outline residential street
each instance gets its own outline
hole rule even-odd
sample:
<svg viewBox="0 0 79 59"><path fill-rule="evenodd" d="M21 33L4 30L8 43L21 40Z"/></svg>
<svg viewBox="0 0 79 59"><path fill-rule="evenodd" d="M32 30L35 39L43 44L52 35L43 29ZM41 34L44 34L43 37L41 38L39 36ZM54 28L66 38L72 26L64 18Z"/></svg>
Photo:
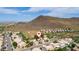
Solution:
<svg viewBox="0 0 79 59"><path fill-rule="evenodd" d="M4 36L2 48L1 50L4 51L12 51L13 50L11 40L10 34L9 33L5 33Z"/></svg>

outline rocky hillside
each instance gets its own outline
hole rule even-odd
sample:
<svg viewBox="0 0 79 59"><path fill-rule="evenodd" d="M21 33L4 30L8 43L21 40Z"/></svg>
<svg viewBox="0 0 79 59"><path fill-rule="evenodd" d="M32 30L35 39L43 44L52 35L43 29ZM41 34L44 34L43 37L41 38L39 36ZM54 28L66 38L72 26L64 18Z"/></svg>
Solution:
<svg viewBox="0 0 79 59"><path fill-rule="evenodd" d="M78 28L79 24L79 18L73 18L75 17L71 18L60 18L56 17L44 16L40 16L35 19L27 23L23 22L25 23L21 22L17 23L13 25L7 26L6 30L18 31L22 31L33 30L48 29L61 28L65 29L66 28L70 28L74 29L79 30L79 26Z"/></svg>

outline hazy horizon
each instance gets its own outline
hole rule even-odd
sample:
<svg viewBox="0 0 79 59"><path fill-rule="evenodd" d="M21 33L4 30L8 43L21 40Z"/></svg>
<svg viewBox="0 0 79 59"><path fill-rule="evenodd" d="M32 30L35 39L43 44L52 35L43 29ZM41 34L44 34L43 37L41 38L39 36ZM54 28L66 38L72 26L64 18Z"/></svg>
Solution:
<svg viewBox="0 0 79 59"><path fill-rule="evenodd" d="M79 17L79 8L77 7L0 7L0 22L27 22L32 20L41 15L45 16L49 16L62 18L66 18Z"/></svg>

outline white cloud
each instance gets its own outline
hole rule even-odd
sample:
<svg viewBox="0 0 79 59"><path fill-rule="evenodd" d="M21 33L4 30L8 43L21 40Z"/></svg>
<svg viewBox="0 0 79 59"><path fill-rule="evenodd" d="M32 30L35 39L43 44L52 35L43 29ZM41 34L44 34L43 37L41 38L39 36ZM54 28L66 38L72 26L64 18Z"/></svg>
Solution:
<svg viewBox="0 0 79 59"><path fill-rule="evenodd" d="M51 12L45 13L43 15L46 15L46 16L54 16L54 17L70 17L70 14L74 15L74 14L78 14L79 13L79 8L74 7L72 8L72 7L69 8L69 7L33 7L27 10L25 10L21 12L34 12L34 13L37 13L37 12L44 11L44 10L50 11ZM42 14L42 13L41 14Z"/></svg>
<svg viewBox="0 0 79 59"><path fill-rule="evenodd" d="M69 8L65 7L34 7L30 8L27 10L20 11L15 9L7 8L0 8L0 13L5 14L14 14L23 13L23 12L27 14L34 15L29 13L35 13L40 12L40 13L37 14L42 15L48 16L61 17L74 17L75 15L78 16L79 16L78 13L79 15L79 8L75 7L71 8L67 7ZM45 13L41 13L40 11L46 11L45 10L50 12ZM76 14L77 14L78 15L76 15Z"/></svg>
<svg viewBox="0 0 79 59"><path fill-rule="evenodd" d="M51 10L53 8L46 7L48 8L44 7L33 7L27 10L21 11L24 12L39 12L43 10Z"/></svg>
<svg viewBox="0 0 79 59"><path fill-rule="evenodd" d="M49 13L45 14L44 15L57 17L62 17L67 13L68 13L69 8L52 8Z"/></svg>
<svg viewBox="0 0 79 59"><path fill-rule="evenodd" d="M49 13L43 15L53 16L58 17L75 17L73 16L71 15L79 14L79 8L74 8L76 7L72 8L67 7L69 8L66 7L64 8L55 8L51 9Z"/></svg>
<svg viewBox="0 0 79 59"><path fill-rule="evenodd" d="M4 8L0 8L0 13L3 14L18 14L19 12L20 11L12 9Z"/></svg>

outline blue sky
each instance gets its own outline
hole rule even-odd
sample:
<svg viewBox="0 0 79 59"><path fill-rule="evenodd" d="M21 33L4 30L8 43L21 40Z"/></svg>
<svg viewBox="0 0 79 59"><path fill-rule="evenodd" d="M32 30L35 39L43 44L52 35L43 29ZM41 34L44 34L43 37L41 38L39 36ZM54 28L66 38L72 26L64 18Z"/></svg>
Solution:
<svg viewBox="0 0 79 59"><path fill-rule="evenodd" d="M23 21L30 21L37 17L41 15L48 16L58 17L65 18L78 17L79 17L79 8L77 7L70 7L72 8L66 7L0 7L0 22L12 21L16 22Z"/></svg>

